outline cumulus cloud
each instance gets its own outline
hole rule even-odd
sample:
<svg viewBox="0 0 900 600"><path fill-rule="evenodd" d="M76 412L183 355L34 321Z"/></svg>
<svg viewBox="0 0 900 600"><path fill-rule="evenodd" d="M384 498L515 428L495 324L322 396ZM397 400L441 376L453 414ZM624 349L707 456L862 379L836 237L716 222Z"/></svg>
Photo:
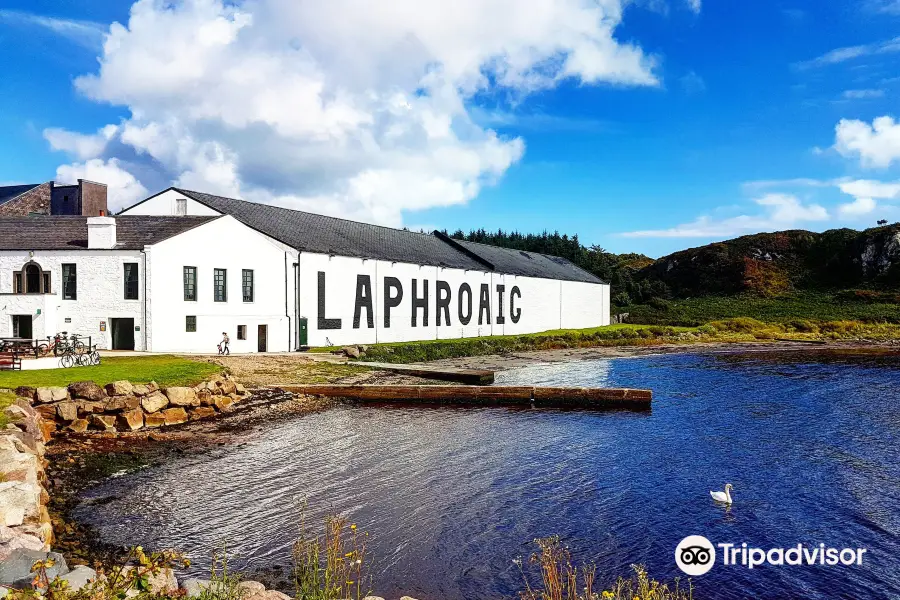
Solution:
<svg viewBox="0 0 900 600"><path fill-rule="evenodd" d="M871 168L888 167L895 161L900 161L900 125L891 116L884 116L874 119L871 125L863 121L843 119L836 126L834 147L843 157L858 157L862 166Z"/></svg>
<svg viewBox="0 0 900 600"><path fill-rule="evenodd" d="M116 211L146 197L148 191L135 177L125 170L118 160L114 158L105 161L97 158L80 163L59 166L56 172L56 180L66 182L73 182L80 178L107 184L108 188L108 206L111 211Z"/></svg>
<svg viewBox="0 0 900 600"><path fill-rule="evenodd" d="M117 126L113 142L102 147L97 135L82 136L54 129L47 137L55 147L68 148L76 158L123 159L122 164L150 167L182 186L400 226L403 212L468 202L485 186L494 183L524 154L524 140L500 136L471 116L475 97L486 94L516 98L572 79L581 83L632 86L658 86L654 59L637 46L613 37L622 19L623 0L534 0L525 11L516 0L401 0L390 2L264 0L242 3L219 0L140 0L132 6L128 24L113 23L106 38L98 71L75 79L78 91L96 101L129 107L132 116Z"/></svg>
<svg viewBox="0 0 900 600"><path fill-rule="evenodd" d="M645 230L623 233L623 237L650 238L721 238L750 233L788 229L807 222L815 222L829 220L829 214L825 208L817 204L804 204L795 195L776 193L770 193L755 199L754 203L763 209L760 213L750 215L746 214L722 219L715 219L708 216L702 216L692 222L667 229L655 230Z"/></svg>
<svg viewBox="0 0 900 600"><path fill-rule="evenodd" d="M118 132L118 126L110 124L100 129L94 134L82 134L57 128L48 128L44 130L43 134L53 150L66 152L82 160L96 157L103 153L107 145Z"/></svg>
<svg viewBox="0 0 900 600"><path fill-rule="evenodd" d="M839 205L838 210L840 215L846 217L855 217L868 214L874 211L877 205L875 200L873 198L865 197L860 197L852 202Z"/></svg>

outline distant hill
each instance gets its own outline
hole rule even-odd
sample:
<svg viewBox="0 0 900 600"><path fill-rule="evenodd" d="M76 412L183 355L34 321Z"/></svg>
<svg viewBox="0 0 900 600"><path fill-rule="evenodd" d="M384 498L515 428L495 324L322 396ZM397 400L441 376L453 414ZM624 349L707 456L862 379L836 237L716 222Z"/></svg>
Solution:
<svg viewBox="0 0 900 600"><path fill-rule="evenodd" d="M653 287L664 297L680 298L750 294L762 297L773 297L797 291L831 291L859 288L872 290L897 291L900 287L900 223L865 230L837 229L820 233L798 230L750 235L677 252L659 259L637 271L631 277L638 286ZM635 298L644 302L648 298Z"/></svg>

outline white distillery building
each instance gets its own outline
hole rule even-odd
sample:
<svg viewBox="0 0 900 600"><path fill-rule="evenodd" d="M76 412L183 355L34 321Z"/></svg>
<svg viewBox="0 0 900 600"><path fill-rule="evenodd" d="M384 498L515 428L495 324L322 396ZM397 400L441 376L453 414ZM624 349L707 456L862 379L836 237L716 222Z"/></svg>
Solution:
<svg viewBox="0 0 900 600"><path fill-rule="evenodd" d="M358 344L530 333L562 328L582 328L609 325L609 285L562 258L449 239L440 233L415 233L170 187L112 217L69 217L41 216L0 218L0 337L44 338L62 330L90 336L103 348L131 348L160 352L212 352L223 331L229 333L232 352L286 351L308 346Z"/></svg>

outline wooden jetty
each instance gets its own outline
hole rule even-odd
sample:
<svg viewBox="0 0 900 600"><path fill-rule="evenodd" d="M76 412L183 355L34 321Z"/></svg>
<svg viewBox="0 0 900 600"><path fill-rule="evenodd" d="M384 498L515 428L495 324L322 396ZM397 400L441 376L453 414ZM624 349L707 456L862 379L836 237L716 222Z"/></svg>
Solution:
<svg viewBox="0 0 900 600"><path fill-rule="evenodd" d="M365 366L407 375L436 380L449 381L471 385L488 385L494 383L494 370L472 369L414 364L400 364L373 362L354 362L355 365Z"/></svg>
<svg viewBox="0 0 900 600"><path fill-rule="evenodd" d="M354 401L375 403L400 401L468 405L519 405L539 407L624 408L640 410L650 409L653 393L649 390L618 388L545 387L527 386L381 385L323 384L285 385L273 386L292 393L349 399Z"/></svg>

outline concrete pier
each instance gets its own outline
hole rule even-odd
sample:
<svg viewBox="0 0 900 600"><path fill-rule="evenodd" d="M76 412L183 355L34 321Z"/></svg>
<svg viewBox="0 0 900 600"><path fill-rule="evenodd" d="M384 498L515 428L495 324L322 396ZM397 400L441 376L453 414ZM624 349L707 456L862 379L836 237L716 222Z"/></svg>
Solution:
<svg viewBox="0 0 900 600"><path fill-rule="evenodd" d="M282 385L278 387L291 393L343 398L361 402L386 402L401 401L468 405L519 405L541 407L624 408L642 410L651 408L652 392L648 390L617 388L542 387L528 386L510 386L392 385L314 384L310 385Z"/></svg>

